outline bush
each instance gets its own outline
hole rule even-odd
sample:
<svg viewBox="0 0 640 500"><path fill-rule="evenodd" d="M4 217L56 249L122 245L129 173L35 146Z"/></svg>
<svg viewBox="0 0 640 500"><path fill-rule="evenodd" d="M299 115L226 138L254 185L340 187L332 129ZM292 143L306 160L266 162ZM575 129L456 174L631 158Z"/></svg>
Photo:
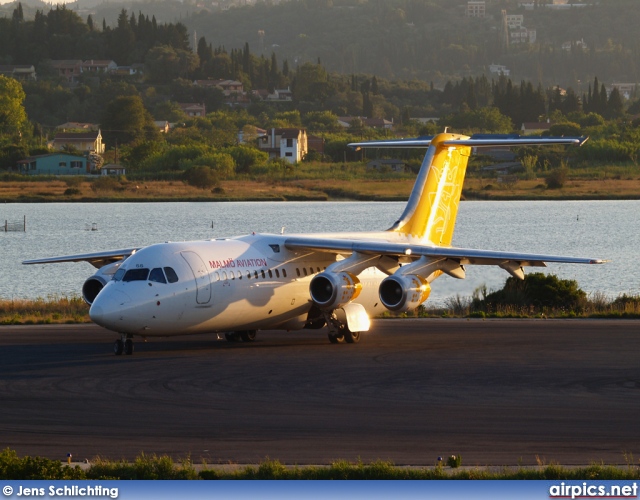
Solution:
<svg viewBox="0 0 640 500"><path fill-rule="evenodd" d="M81 190L77 188L69 188L64 191L64 195L66 196L70 196L77 195L81 194Z"/></svg>
<svg viewBox="0 0 640 500"><path fill-rule="evenodd" d="M568 170L565 168L559 168L552 171L546 176L545 181L549 189L559 189L563 187L567 180L568 174Z"/></svg>
<svg viewBox="0 0 640 500"><path fill-rule="evenodd" d="M183 178L189 185L203 189L209 189L217 185L218 181L216 173L210 168L206 166L197 166L189 169L184 173Z"/></svg>
<svg viewBox="0 0 640 500"><path fill-rule="evenodd" d="M546 307L558 309L564 309L568 311L582 309L586 299L586 293L579 288L576 280L565 280L553 275L546 275L542 273L533 273L525 276L524 281L513 277L508 278L503 289L487 295L485 300L479 301L478 305L481 307L512 306L541 308Z"/></svg>
<svg viewBox="0 0 640 500"><path fill-rule="evenodd" d="M92 182L91 187L92 191L96 192L103 191L114 191L122 187L117 178L109 176L102 176Z"/></svg>

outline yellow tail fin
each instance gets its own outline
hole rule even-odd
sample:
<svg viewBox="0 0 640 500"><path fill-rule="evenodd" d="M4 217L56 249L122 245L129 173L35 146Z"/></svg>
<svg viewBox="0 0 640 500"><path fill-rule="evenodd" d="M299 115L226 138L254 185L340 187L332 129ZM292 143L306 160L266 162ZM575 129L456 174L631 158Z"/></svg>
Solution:
<svg viewBox="0 0 640 500"><path fill-rule="evenodd" d="M467 145L452 145L450 141L466 140L467 136L443 133L433 138L425 156L421 169L404 212L401 217L390 230L438 245L451 245L468 159L471 153L471 147ZM444 141L449 141L445 146Z"/></svg>
<svg viewBox="0 0 640 500"><path fill-rule="evenodd" d="M451 246L455 224L468 161L472 148L532 146L545 145L582 145L589 137L564 137L558 138L536 137L521 137L517 135L479 134L472 137L444 132L432 138L402 139L363 142L349 144L355 148L428 148L408 202L401 217L389 230L426 244L430 243L440 246Z"/></svg>

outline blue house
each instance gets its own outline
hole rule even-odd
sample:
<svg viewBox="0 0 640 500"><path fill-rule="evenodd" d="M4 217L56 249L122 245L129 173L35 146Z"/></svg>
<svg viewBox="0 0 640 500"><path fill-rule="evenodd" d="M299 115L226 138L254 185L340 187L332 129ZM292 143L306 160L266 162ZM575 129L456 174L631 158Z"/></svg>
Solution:
<svg viewBox="0 0 640 500"><path fill-rule="evenodd" d="M51 153L49 154L39 155L26 158L17 162L17 171L22 174L31 175L85 175L90 173L91 167L90 163L86 157L64 153Z"/></svg>

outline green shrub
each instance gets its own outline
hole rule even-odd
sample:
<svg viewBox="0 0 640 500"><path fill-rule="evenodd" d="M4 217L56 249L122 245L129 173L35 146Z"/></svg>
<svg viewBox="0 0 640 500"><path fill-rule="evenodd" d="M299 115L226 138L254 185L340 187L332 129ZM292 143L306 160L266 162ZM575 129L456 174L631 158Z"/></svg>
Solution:
<svg viewBox="0 0 640 500"><path fill-rule="evenodd" d="M184 180L190 185L203 189L209 189L217 185L218 181L216 173L210 168L206 166L195 166L185 171L183 175Z"/></svg>
<svg viewBox="0 0 640 500"><path fill-rule="evenodd" d="M563 187L567 180L568 176L568 170L565 168L560 168L552 170L545 178L545 181L549 189L559 189Z"/></svg>
<svg viewBox="0 0 640 500"><path fill-rule="evenodd" d="M478 302L478 306L485 309L489 307L494 309L498 306L533 307L540 309L546 307L554 309L581 310L584 306L587 294L579 288L576 280L565 280L553 275L546 275L542 273L533 273L525 276L524 281L513 277L508 278L503 289L487 295L485 299Z"/></svg>

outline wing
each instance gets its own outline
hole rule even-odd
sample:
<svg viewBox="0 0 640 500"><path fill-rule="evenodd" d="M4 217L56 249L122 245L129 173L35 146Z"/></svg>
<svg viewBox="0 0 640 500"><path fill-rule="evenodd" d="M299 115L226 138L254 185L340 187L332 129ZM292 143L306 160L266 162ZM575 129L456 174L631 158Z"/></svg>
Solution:
<svg viewBox="0 0 640 500"><path fill-rule="evenodd" d="M365 255L380 255L417 258L424 257L435 260L446 259L456 262L461 266L468 265L496 265L506 270L511 274L521 279L525 276L521 267L546 267L546 263L601 264L608 261L594 258L578 258L574 257L485 250L450 247L442 247L370 240L345 239L333 238L316 238L300 236L293 236L286 239L285 246L290 249L304 249L308 250L350 254L357 253Z"/></svg>
<svg viewBox="0 0 640 500"><path fill-rule="evenodd" d="M136 252L139 248L131 248L127 249L124 249L100 252L83 254L72 255L30 260L23 261L22 264L28 265L37 264L71 262L77 262L84 261L88 262L97 268L101 268L103 266L126 258Z"/></svg>

